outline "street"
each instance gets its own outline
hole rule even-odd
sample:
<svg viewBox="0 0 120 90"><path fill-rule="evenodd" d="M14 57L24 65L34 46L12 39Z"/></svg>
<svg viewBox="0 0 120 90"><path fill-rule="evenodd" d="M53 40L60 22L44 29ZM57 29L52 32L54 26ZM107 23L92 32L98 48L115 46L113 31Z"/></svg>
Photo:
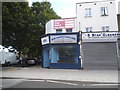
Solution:
<svg viewBox="0 0 120 90"><path fill-rule="evenodd" d="M33 79L15 79L11 78L13 79L3 79L2 82L3 86L1 87L6 88L118 88L118 84L116 83L102 83L88 82L73 81L66 81L52 80L47 80Z"/></svg>

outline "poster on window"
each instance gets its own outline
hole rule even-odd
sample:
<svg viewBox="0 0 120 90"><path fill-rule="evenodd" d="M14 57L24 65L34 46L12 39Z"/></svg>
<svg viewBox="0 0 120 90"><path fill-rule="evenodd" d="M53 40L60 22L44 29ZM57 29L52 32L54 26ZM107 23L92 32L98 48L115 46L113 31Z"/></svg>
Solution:
<svg viewBox="0 0 120 90"><path fill-rule="evenodd" d="M70 28L74 28L75 26L75 22L74 18L68 18L64 19L55 19L54 22L54 29L61 29Z"/></svg>

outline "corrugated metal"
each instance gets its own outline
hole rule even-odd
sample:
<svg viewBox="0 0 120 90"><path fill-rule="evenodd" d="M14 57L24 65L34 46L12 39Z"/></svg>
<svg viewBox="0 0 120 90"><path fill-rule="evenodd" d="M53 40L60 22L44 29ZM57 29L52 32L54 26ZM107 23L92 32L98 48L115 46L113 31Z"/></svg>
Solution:
<svg viewBox="0 0 120 90"><path fill-rule="evenodd" d="M83 67L84 69L93 70L114 70L118 69L118 65L117 54L117 50L116 43L114 42L108 43L104 43L100 42L102 43L83 43L82 47L83 53Z"/></svg>

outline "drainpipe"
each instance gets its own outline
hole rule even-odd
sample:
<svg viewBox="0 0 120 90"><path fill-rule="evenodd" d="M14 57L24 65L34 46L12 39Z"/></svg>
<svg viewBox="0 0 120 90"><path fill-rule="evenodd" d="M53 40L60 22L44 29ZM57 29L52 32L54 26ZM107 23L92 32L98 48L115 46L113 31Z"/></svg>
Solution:
<svg viewBox="0 0 120 90"><path fill-rule="evenodd" d="M80 21L79 24L79 28L80 40L79 39L80 47L80 57L79 57L81 60L81 68L83 71L83 60L82 47L82 32L80 26Z"/></svg>
<svg viewBox="0 0 120 90"><path fill-rule="evenodd" d="M80 31L80 52L81 64L81 68L83 71L83 55L82 50L83 52L82 47L82 31Z"/></svg>

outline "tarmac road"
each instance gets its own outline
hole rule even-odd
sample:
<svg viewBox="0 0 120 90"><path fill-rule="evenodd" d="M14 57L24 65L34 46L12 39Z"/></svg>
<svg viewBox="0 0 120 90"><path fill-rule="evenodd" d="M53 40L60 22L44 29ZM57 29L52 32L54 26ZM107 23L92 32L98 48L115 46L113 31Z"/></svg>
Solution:
<svg viewBox="0 0 120 90"><path fill-rule="evenodd" d="M10 78L12 79L8 78L5 78L1 81L3 82L3 86L1 87L6 88L118 88L118 84L116 83L102 83L92 82L88 82L72 81L54 80L50 80L34 79L24 79L20 78L22 79Z"/></svg>

